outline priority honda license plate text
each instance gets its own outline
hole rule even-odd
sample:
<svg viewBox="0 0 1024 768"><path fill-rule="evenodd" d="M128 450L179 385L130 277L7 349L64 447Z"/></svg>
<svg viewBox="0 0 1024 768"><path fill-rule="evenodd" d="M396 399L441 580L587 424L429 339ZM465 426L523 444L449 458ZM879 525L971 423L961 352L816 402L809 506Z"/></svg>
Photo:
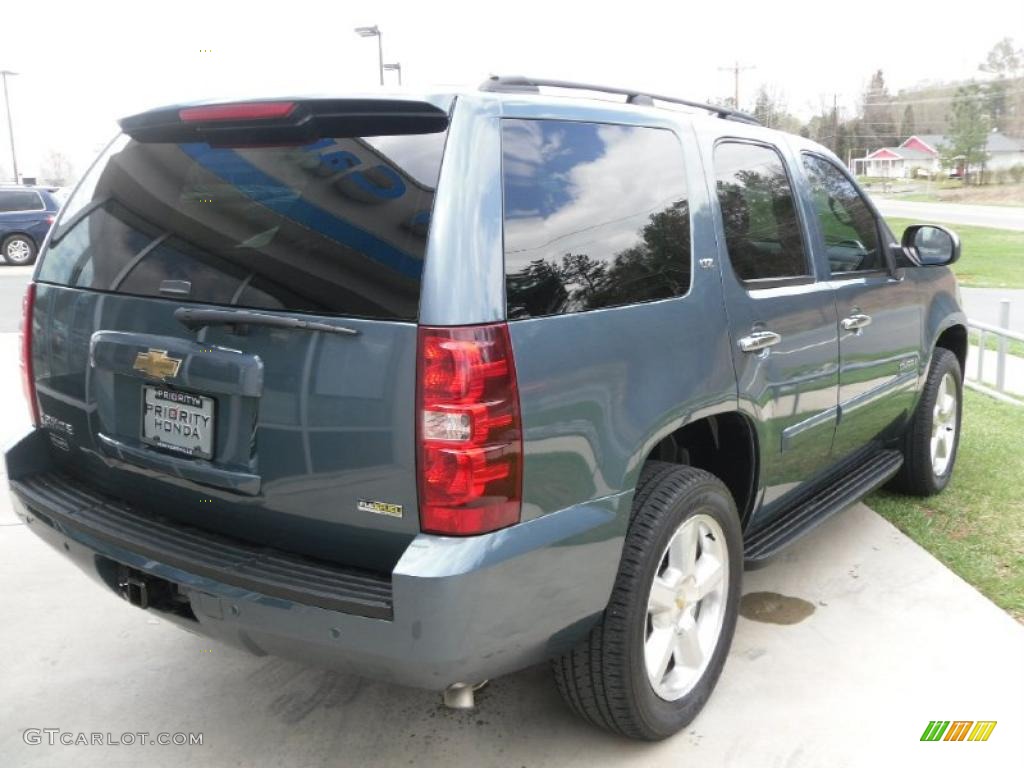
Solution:
<svg viewBox="0 0 1024 768"><path fill-rule="evenodd" d="M189 456L208 459L213 457L214 413L214 400L210 397L147 385L143 385L142 441L146 443Z"/></svg>

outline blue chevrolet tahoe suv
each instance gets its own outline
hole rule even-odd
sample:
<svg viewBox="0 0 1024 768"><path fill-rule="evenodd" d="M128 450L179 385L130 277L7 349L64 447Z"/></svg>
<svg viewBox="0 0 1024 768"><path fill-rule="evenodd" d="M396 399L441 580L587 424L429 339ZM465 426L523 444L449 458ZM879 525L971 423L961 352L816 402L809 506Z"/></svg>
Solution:
<svg viewBox="0 0 1024 768"><path fill-rule="evenodd" d="M949 482L958 446L966 328L950 263L960 255L957 237L940 227L911 227L898 240L835 156L811 141L764 128L742 113L669 98L554 81L494 77L476 92L195 104L130 116L61 211L25 297L22 363L35 429L5 454L15 507L30 528L114 594L194 631L241 647L445 692L448 704L466 707L480 682L549 659L567 704L598 727L651 740L671 735L696 716L722 671L735 628L743 571L885 482L915 494L936 494Z"/></svg>
<svg viewBox="0 0 1024 768"><path fill-rule="evenodd" d="M0 187L0 253L7 264L22 266L34 263L39 249L55 219L60 203L56 195L57 189L18 186Z"/></svg>

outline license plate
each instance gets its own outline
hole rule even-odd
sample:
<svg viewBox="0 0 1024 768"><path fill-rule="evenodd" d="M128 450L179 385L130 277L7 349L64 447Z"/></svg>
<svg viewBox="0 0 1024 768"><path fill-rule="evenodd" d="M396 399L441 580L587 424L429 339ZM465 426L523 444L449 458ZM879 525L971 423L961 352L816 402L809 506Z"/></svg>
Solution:
<svg viewBox="0 0 1024 768"><path fill-rule="evenodd" d="M213 457L214 413L215 400L211 397L167 389L159 386L143 385L142 442L191 457L209 459Z"/></svg>

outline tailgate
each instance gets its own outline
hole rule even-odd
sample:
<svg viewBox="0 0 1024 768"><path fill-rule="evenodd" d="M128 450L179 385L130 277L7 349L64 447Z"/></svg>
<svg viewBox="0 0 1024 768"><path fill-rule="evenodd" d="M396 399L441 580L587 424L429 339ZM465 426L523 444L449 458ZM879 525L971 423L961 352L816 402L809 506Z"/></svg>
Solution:
<svg viewBox="0 0 1024 768"><path fill-rule="evenodd" d="M156 120L125 121L137 137L120 136L91 170L62 212L37 274L32 354L42 426L49 431L53 459L91 485L166 518L277 549L372 569L389 570L419 528L416 500L414 390L419 283L445 134L444 111L418 102L412 118L385 120L378 132L364 115L356 122L365 135L346 136L343 103L332 102L331 119L301 121L301 133L246 134L243 124L227 135L203 129L178 137L162 112Z"/></svg>

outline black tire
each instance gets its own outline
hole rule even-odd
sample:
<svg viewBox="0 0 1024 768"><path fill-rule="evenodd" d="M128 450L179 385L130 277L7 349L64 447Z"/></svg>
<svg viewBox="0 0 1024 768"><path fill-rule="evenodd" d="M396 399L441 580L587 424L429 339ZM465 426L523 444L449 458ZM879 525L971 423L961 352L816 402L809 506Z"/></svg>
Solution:
<svg viewBox="0 0 1024 768"><path fill-rule="evenodd" d="M926 382L913 417L908 425L904 441L904 464L890 486L895 490L917 496L929 496L941 492L948 484L955 466L962 425L962 407L963 397L962 374L958 358L951 352L943 348L935 348ZM950 375L955 383L956 400L955 409L955 430L951 455L945 470L940 473L935 472L932 461L931 442L935 408L941 385L946 375Z"/></svg>
<svg viewBox="0 0 1024 768"><path fill-rule="evenodd" d="M0 250L6 263L15 266L24 266L34 264L37 254L37 247L32 238L21 234L16 234L8 237L4 240Z"/></svg>
<svg viewBox="0 0 1024 768"><path fill-rule="evenodd" d="M553 662L554 674L560 693L574 711L596 726L634 739L657 740L673 735L692 721L706 703L724 666L736 624L743 566L742 535L735 504L727 488L712 474L690 467L652 461L645 466L636 490L631 519L612 595L600 622L576 648ZM644 661L644 644L647 631L648 594L665 549L682 522L699 513L706 514L718 523L726 539L728 570L722 626L709 662L693 688L673 702L660 697L649 682Z"/></svg>

